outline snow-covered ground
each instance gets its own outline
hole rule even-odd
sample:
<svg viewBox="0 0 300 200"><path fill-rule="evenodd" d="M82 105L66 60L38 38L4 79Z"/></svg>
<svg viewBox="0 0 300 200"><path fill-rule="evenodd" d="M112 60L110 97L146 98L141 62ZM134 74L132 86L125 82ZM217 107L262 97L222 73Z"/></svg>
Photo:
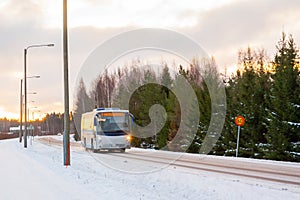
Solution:
<svg viewBox="0 0 300 200"><path fill-rule="evenodd" d="M26 150L16 139L0 141L0 199L6 200L15 199L29 200L42 199L53 199L57 200L62 199L87 199L91 200L96 199L131 199L135 200L146 199L154 200L169 199L190 199L194 200L203 199L231 199L229 200L240 199L244 200L251 199L278 199L293 200L300 199L300 190L299 186L260 180L231 176L223 174L182 168L170 165L163 168L158 164L136 160L123 159L121 163L117 161L120 157L105 153L101 154L95 154L85 151L81 148L77 147L71 148L71 166L65 167L62 163L63 155L61 146L47 144L39 142L36 137L34 141ZM291 163L277 162L283 167L292 165L300 168L299 163ZM267 162L271 162L259 160L258 163ZM201 155L189 155L192 157ZM249 162L257 162L249 159ZM139 173L131 173L136 170ZM131 171L124 169L132 169Z"/></svg>

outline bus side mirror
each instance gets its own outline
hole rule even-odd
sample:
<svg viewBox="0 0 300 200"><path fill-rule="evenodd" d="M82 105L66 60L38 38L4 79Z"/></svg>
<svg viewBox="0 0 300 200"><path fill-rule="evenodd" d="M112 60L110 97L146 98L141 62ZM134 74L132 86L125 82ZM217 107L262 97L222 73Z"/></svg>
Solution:
<svg viewBox="0 0 300 200"><path fill-rule="evenodd" d="M97 126L97 118L95 116L94 121L94 126Z"/></svg>

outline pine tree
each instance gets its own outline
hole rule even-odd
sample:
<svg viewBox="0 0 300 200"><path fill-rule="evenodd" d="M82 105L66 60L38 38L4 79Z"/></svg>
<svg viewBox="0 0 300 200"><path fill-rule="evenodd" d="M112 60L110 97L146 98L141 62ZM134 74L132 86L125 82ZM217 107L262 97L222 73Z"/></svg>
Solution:
<svg viewBox="0 0 300 200"><path fill-rule="evenodd" d="M163 105L167 113L167 119L165 125L162 130L158 133L157 140L157 144L159 149L165 148L163 149L167 150L168 139L169 133L173 131L177 131L175 127L172 131L171 124L171 123L175 123L176 119L175 108L175 104L176 98L174 94L171 90L172 88L173 80L170 74L168 65L166 64L165 63L161 77L161 94L163 99L165 99L160 103L163 103Z"/></svg>
<svg viewBox="0 0 300 200"><path fill-rule="evenodd" d="M263 86L261 81L268 81L260 77L264 75L260 68L256 54L256 52L251 50L249 46L246 52L241 52L242 54L240 58L244 68L240 85L240 102L242 103L241 112L244 116L246 118L247 122L242 129L243 129L241 140L241 147L245 147L239 152L244 153L245 156L250 157L262 157L263 155L261 149L259 148L259 144L265 143L264 136L265 126L263 123L265 116L265 93L268 89Z"/></svg>
<svg viewBox="0 0 300 200"><path fill-rule="evenodd" d="M299 143L300 139L299 135L300 129L300 102L299 93L300 95L299 75L298 50L291 35L287 38L285 33L282 33L282 37L277 46L277 52L274 61L275 72L272 76L273 81L271 86L270 97L270 106L268 136L268 140L271 146L267 158L279 160L300 160L300 156L292 152L299 151Z"/></svg>
<svg viewBox="0 0 300 200"><path fill-rule="evenodd" d="M228 102L228 110L225 124L224 133L221 139L224 139L224 147L228 148L226 154L231 156L235 151L237 132L237 128L234 122L235 117L241 115L245 117L246 121L245 125L241 129L240 145L239 155L247 157L258 157L260 158L264 156L261 146L266 143L265 137L266 131L266 98L268 91L268 75L265 70L266 64L264 51L254 51L249 47L245 50L239 50L239 64L241 68L241 71L237 71L237 75L229 80L226 87Z"/></svg>
<svg viewBox="0 0 300 200"><path fill-rule="evenodd" d="M81 115L86 112L92 111L94 107L93 106L92 100L88 94L87 93L85 85L83 80L82 78L79 82L79 86L78 86L76 99L75 104L74 118L74 122L76 127L77 132L79 135L81 128ZM80 136L76 134L76 138L80 138Z"/></svg>
<svg viewBox="0 0 300 200"><path fill-rule="evenodd" d="M220 141L221 136L224 123L226 108L225 89L219 73L218 72L216 62L213 57L209 60L204 60L203 66L203 70L201 73L203 79L201 87L204 99L201 103L201 99L199 99L200 113L201 111L200 119L200 123L204 123L208 127L205 137L202 142L201 148L199 152L204 153L218 154L224 150L223 144Z"/></svg>
<svg viewBox="0 0 300 200"><path fill-rule="evenodd" d="M215 60L213 58L209 60L203 60L199 63L198 59L194 58L189 68L185 70L181 65L179 69L179 74L189 81L189 83L192 87L197 97L198 107L193 109L199 109L200 113L199 123L198 126L198 130L189 147L187 152L194 153L209 153L213 147L215 147L214 151L220 150L215 145L221 134L221 132L218 132L219 126L218 120L221 115L219 108L226 105L219 105L220 101L219 97L220 87L222 84L218 73L217 73ZM192 117L195 110L190 110L189 113ZM214 110L214 121L212 121L212 110ZM211 98L214 98L214 102L211 101Z"/></svg>

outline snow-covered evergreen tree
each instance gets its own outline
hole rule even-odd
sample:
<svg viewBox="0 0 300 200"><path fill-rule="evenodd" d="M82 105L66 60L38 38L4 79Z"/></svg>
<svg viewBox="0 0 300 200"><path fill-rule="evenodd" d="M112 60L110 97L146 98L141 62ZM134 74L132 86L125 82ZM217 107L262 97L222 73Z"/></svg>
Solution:
<svg viewBox="0 0 300 200"><path fill-rule="evenodd" d="M300 155L296 153L299 149L300 133L300 92L299 77L298 48L297 50L293 37L290 35L288 39L285 33L282 33L282 37L277 46L277 52L274 61L274 66L275 72L272 77L272 83L270 93L269 118L268 137L268 141L271 145L268 154L268 158L279 160L300 160Z"/></svg>

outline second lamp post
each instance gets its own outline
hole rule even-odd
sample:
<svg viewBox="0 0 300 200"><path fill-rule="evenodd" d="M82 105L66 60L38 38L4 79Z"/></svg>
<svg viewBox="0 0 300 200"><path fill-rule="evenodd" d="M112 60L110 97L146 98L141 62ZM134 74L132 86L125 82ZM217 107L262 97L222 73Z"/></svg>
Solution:
<svg viewBox="0 0 300 200"><path fill-rule="evenodd" d="M55 45L53 44L38 44L36 45L31 45L25 48L24 51L24 102L25 100L24 105L24 133L23 137L24 141L24 148L27 148L27 65L26 61L27 59L27 52L30 48L47 47L52 47Z"/></svg>

